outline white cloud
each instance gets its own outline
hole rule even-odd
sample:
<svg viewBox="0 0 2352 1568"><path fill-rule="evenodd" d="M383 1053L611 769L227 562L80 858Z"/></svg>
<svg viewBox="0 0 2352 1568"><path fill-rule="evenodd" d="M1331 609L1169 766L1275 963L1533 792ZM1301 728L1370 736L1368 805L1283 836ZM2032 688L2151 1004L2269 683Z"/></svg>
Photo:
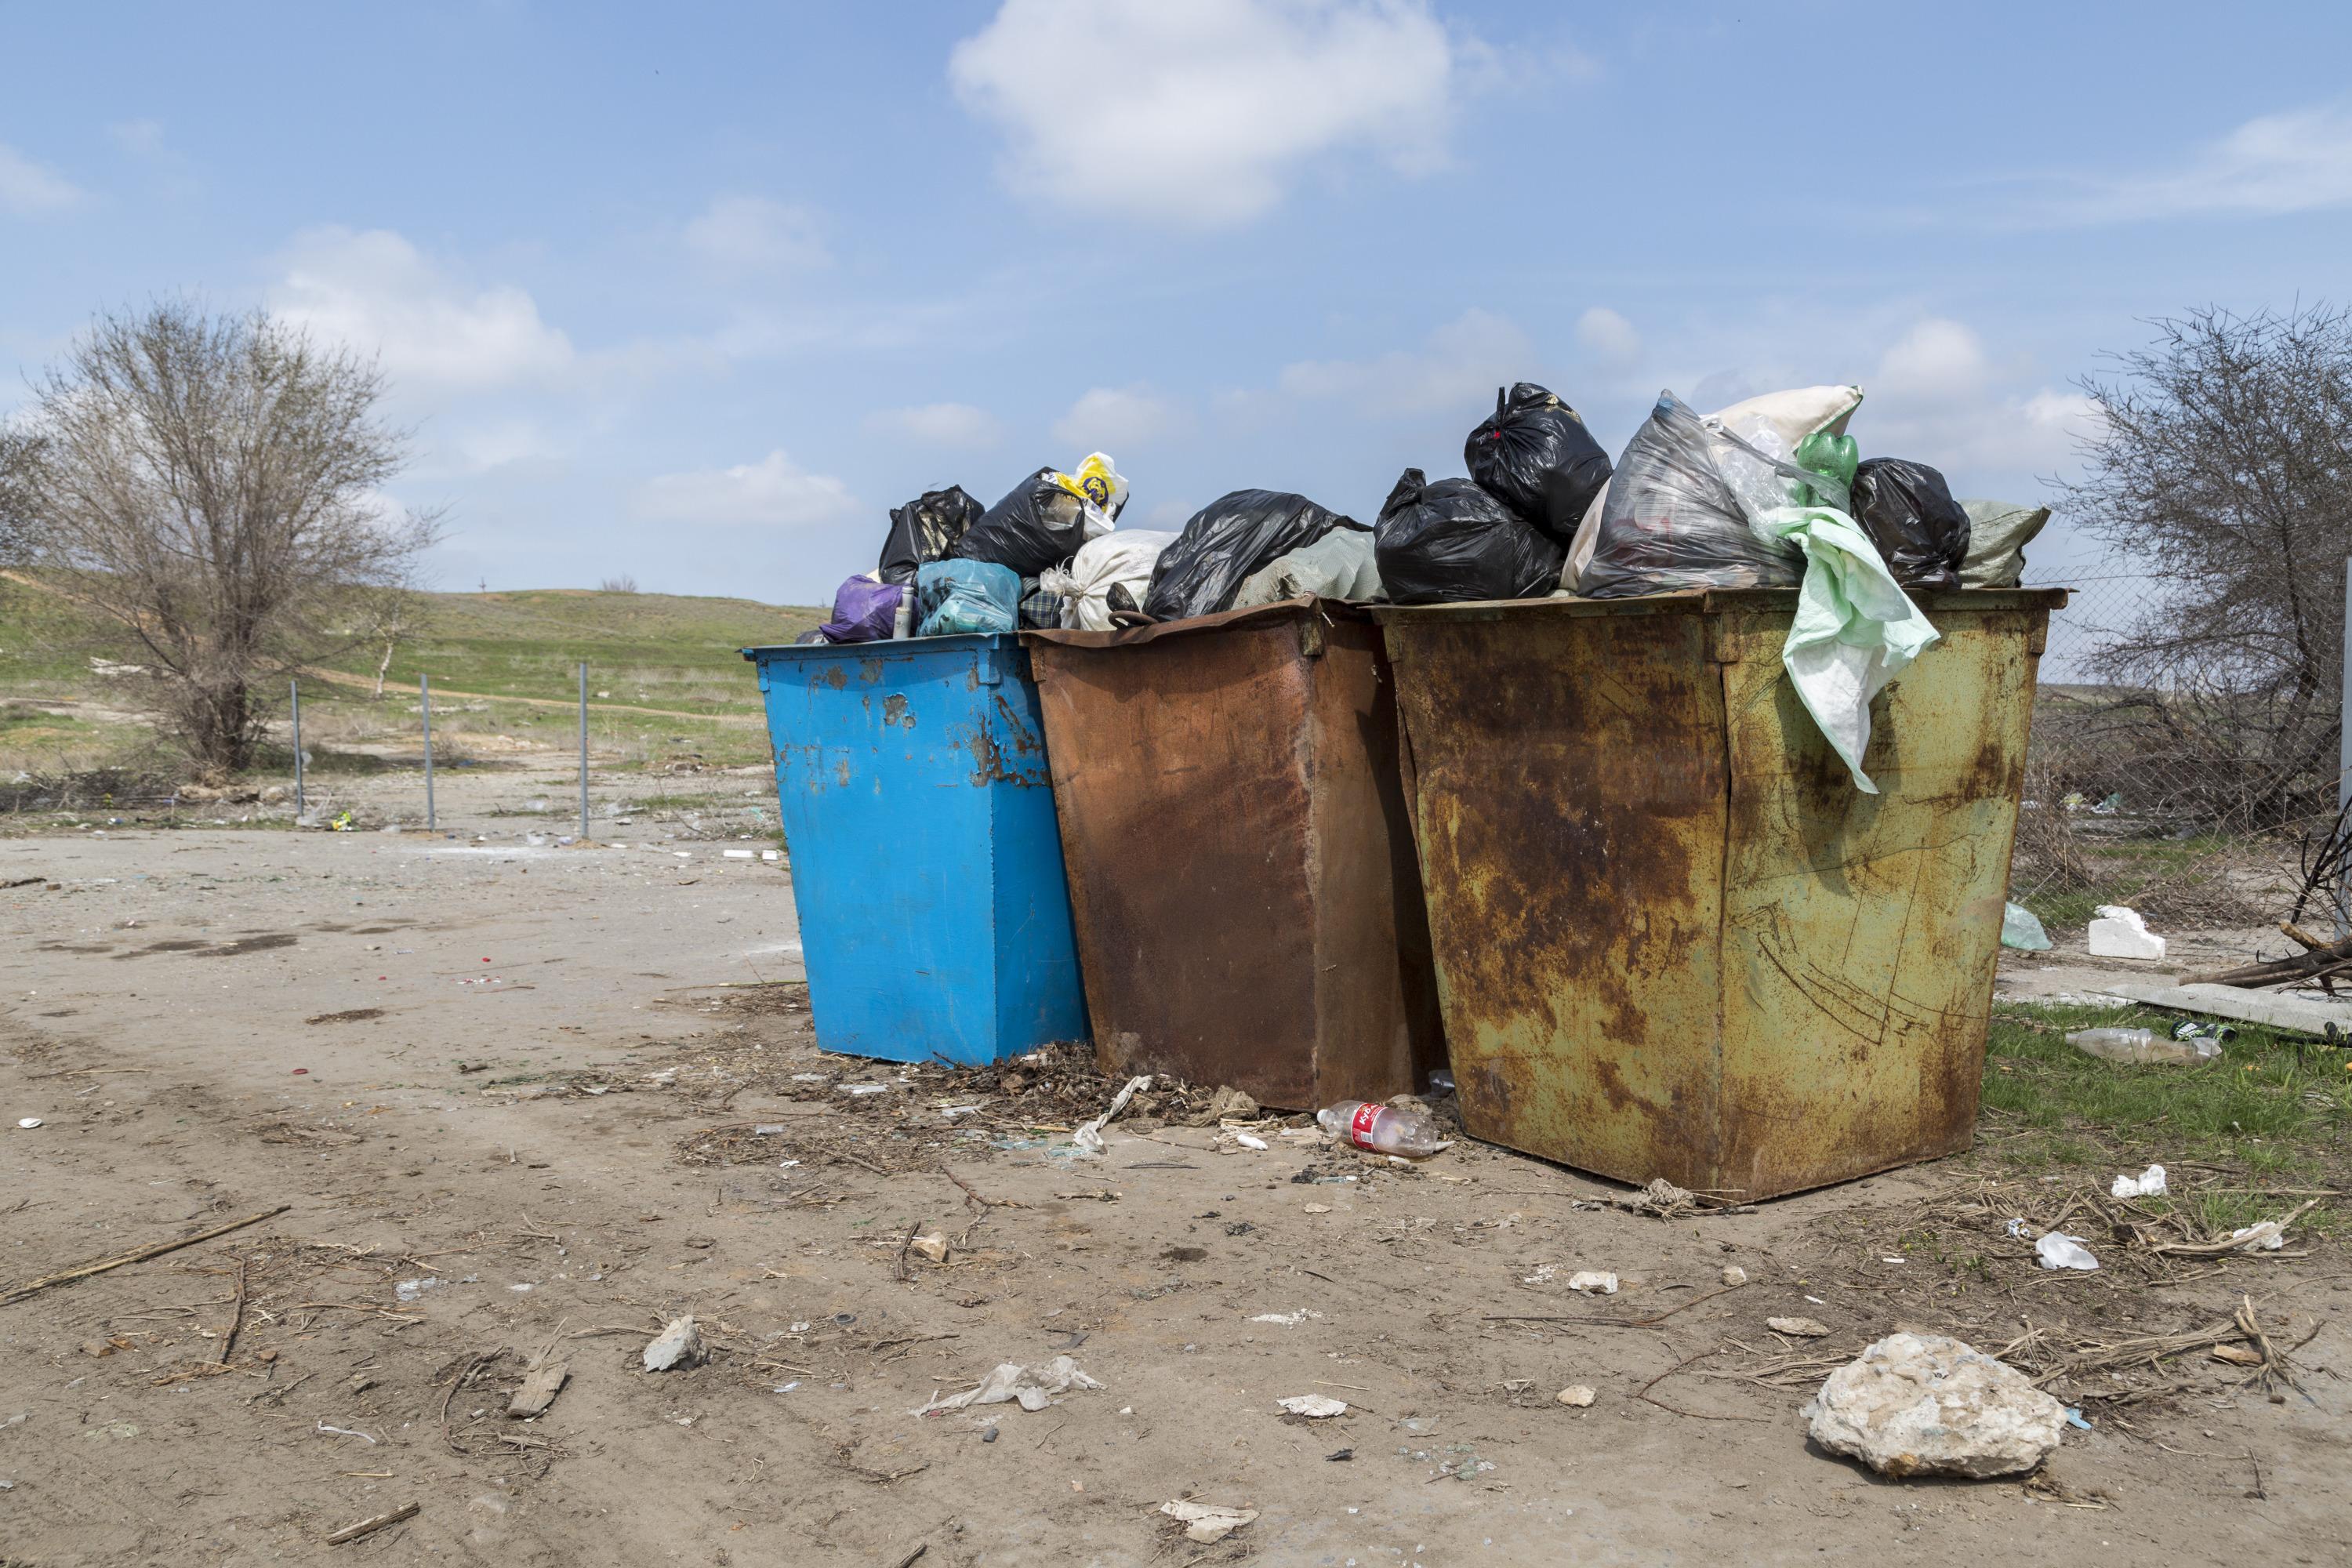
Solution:
<svg viewBox="0 0 2352 1568"><path fill-rule="evenodd" d="M905 439L921 446L968 450L982 450L996 445L1003 435L1000 423L985 410L968 404L945 402L877 411L865 420L867 430Z"/></svg>
<svg viewBox="0 0 2352 1568"><path fill-rule="evenodd" d="M554 375L573 364L574 352L565 333L543 322L530 293L510 284L474 289L457 281L394 231L324 227L297 237L283 280L270 291L269 305L278 315L365 353L377 354L395 383L480 388Z"/></svg>
<svg viewBox="0 0 2352 1568"><path fill-rule="evenodd" d="M1641 337L1629 321L1616 310L1597 305L1585 310L1576 323L1576 335L1580 345L1603 361L1619 365L1629 364L1640 356L1642 346Z"/></svg>
<svg viewBox="0 0 2352 1568"><path fill-rule="evenodd" d="M1299 362L1285 367L1278 380L1281 390L1298 400L1351 399L1367 414L1408 415L1486 407L1496 388L1529 376L1534 353L1526 333L1509 320L1475 308L1431 332L1423 348L1417 352L1392 351L1368 361Z"/></svg>
<svg viewBox="0 0 2352 1568"><path fill-rule="evenodd" d="M2352 205L2352 108L2332 106L2294 110L2254 118L2198 150L2172 168L2116 177L2064 176L2058 189L2029 204L2022 215L2029 221L2055 225L2116 222L2210 214L2278 216Z"/></svg>
<svg viewBox="0 0 2352 1568"><path fill-rule="evenodd" d="M1055 439L1066 446L1087 450L1117 450L1139 446L1185 428L1189 422L1181 407L1139 385L1122 388L1096 387L1085 392L1050 429Z"/></svg>
<svg viewBox="0 0 2352 1568"><path fill-rule="evenodd" d="M859 504L841 479L802 470L779 449L755 463L654 477L639 489L632 510L646 520L688 523L782 526L805 526L835 521L858 510Z"/></svg>
<svg viewBox="0 0 2352 1568"><path fill-rule="evenodd" d="M0 208L26 216L74 207L87 199L83 192L59 174L5 143L0 143Z"/></svg>
<svg viewBox="0 0 2352 1568"><path fill-rule="evenodd" d="M717 198L685 226L684 240L689 248L709 264L732 272L770 272L822 266L830 259L821 237L821 220L812 210L761 197L738 195Z"/></svg>
<svg viewBox="0 0 2352 1568"><path fill-rule="evenodd" d="M1004 131L1010 145L1003 173L1014 187L1077 215L1104 209L1189 229L1240 225L1273 207L1306 164L1338 153L1369 153L1404 174L1423 174L1442 163L1465 52L1422 0L1006 0L992 22L952 50L948 77L961 103Z"/></svg>
<svg viewBox="0 0 2352 1568"><path fill-rule="evenodd" d="M1942 318L1927 318L1913 325L1882 357L1874 386L1883 394L1929 397L1974 396L1987 382L1989 368L1981 342L1976 333L1963 323Z"/></svg>

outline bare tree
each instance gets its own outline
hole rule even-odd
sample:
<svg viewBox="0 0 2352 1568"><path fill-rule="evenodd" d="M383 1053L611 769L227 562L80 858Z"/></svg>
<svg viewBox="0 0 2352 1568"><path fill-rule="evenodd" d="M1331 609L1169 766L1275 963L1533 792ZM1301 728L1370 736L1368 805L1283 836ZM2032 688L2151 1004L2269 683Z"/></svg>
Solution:
<svg viewBox="0 0 2352 1568"><path fill-rule="evenodd" d="M599 591L606 593L634 595L639 592L638 584L633 574L624 574L604 578L599 584Z"/></svg>
<svg viewBox="0 0 2352 1568"><path fill-rule="evenodd" d="M401 647L416 640L430 626L429 603L412 574L404 571L383 584L361 589L355 612L371 645L380 644L382 648L371 699L380 702L391 663Z"/></svg>
<svg viewBox="0 0 2352 1568"><path fill-rule="evenodd" d="M31 510L30 484L32 470L45 448L42 440L27 429L0 424L0 570L26 564Z"/></svg>
<svg viewBox="0 0 2352 1568"><path fill-rule="evenodd" d="M2116 376L2082 382L2102 417L2100 432L2084 445L2084 479L2067 489L2071 513L2164 586L2095 658L2099 672L2133 689L2126 705L2140 754L2179 801L2261 825L2333 810L2344 637L2344 563L2352 551L2352 312L2322 306L2243 317L2211 308L2158 322L2150 346L2112 357Z"/></svg>
<svg viewBox="0 0 2352 1568"><path fill-rule="evenodd" d="M143 670L140 684L164 728L201 766L236 771L247 766L274 704L275 679L364 642L371 631L348 615L348 595L395 584L436 537L436 518L389 508L379 490L404 465L407 442L377 412L386 384L374 364L322 346L265 314L212 315L192 303L174 302L100 317L37 383L27 428L41 446L23 481L29 561L47 584L75 599L105 632L112 649Z"/></svg>

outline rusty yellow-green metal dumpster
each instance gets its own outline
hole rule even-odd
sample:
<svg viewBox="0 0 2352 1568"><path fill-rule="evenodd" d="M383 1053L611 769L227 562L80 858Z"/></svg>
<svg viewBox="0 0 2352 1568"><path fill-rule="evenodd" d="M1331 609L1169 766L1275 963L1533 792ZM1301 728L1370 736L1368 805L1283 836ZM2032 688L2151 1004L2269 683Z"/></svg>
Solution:
<svg viewBox="0 0 2352 1568"><path fill-rule="evenodd" d="M1199 1083L1235 1086L1268 1106L1302 1109L1420 1090L1444 1060L1421 891L1398 756L1394 697L1379 629L1362 610L1330 601L1302 599L1129 630L1024 632L1038 689L1087 999L1098 1059L1108 1072L1168 1072Z"/></svg>
<svg viewBox="0 0 2352 1568"><path fill-rule="evenodd" d="M1883 793L1860 793L1803 707L1780 664L1796 592L1739 589L1601 601L1577 599L1378 609L1396 677L1441 1004L1465 1128L1473 1135L1632 1184L1657 1178L1733 1200L1763 1199L1964 1149L1971 1140L2038 662L2059 590L1948 592L1917 598L1941 635L1877 700L1864 767Z"/></svg>

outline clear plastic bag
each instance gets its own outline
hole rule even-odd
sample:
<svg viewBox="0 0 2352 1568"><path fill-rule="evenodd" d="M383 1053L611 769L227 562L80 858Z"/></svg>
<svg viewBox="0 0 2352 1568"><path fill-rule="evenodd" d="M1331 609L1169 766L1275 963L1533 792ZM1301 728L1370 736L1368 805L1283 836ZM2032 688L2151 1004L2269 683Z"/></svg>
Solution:
<svg viewBox="0 0 2352 1568"><path fill-rule="evenodd" d="M950 560L920 565L918 571L916 589L919 622L916 635L921 637L982 633L1012 633L1017 629L1023 586L1019 574L1001 564L966 560Z"/></svg>

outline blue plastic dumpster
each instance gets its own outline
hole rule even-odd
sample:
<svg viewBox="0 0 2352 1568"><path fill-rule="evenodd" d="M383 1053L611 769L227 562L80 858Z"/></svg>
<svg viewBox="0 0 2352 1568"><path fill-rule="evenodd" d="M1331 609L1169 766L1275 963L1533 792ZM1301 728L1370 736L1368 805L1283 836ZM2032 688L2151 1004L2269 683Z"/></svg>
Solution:
<svg viewBox="0 0 2352 1568"><path fill-rule="evenodd" d="M1036 689L1016 637L992 635L744 648L758 671L776 764L780 811L793 872L814 1021L821 1049L867 1058L978 1063L1027 1051L1050 1041L1087 1039L1087 1019Z"/></svg>

